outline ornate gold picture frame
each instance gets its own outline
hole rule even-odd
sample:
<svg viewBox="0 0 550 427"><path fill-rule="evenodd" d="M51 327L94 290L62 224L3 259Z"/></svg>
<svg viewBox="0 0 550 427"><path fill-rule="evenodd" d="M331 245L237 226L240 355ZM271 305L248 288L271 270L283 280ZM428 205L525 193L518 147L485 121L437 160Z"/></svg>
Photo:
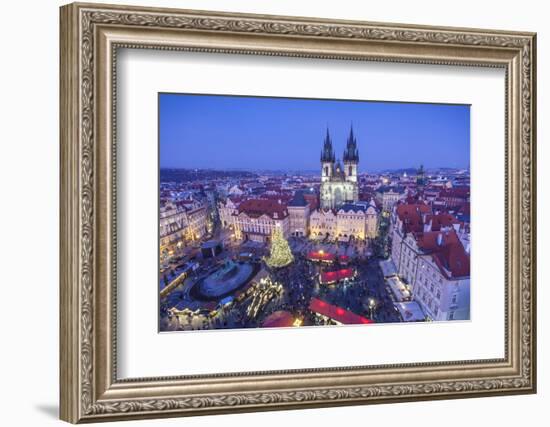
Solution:
<svg viewBox="0 0 550 427"><path fill-rule="evenodd" d="M536 36L530 33L346 21L88 4L73 4L61 7L61 30L60 131L61 139L60 332L61 418L71 423L285 409L529 393L536 392L536 146L535 86L536 78ZM491 67L503 68L506 74L505 165L506 206L505 225L505 357L500 359L294 370L151 378L119 379L117 375L116 286L117 246L116 221L116 64L118 48L185 51L348 60Z"/></svg>

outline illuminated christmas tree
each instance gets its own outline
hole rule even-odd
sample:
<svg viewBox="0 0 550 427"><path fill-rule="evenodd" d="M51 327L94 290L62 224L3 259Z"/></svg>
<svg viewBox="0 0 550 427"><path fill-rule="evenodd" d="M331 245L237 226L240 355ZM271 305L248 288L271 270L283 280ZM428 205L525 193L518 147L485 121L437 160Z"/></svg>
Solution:
<svg viewBox="0 0 550 427"><path fill-rule="evenodd" d="M290 247L287 241L284 237L280 229L281 228L276 227L272 234L272 241L270 251L270 256L265 259L266 264L270 267L275 268L285 267L286 266L293 262L294 258L291 251Z"/></svg>

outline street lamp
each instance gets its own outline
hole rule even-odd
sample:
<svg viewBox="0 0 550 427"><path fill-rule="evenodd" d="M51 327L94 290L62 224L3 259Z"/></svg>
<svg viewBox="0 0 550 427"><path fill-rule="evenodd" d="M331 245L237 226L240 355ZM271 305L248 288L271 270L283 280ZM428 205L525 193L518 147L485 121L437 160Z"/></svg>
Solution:
<svg viewBox="0 0 550 427"><path fill-rule="evenodd" d="M370 315L371 320L373 320L373 314L376 304L376 300L375 302L374 298L369 298L368 302Z"/></svg>

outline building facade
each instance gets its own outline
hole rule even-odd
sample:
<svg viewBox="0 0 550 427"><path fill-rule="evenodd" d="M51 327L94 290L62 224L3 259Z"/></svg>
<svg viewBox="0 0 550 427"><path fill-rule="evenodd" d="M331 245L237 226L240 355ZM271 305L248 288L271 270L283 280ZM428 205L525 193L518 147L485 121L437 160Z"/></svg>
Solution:
<svg viewBox="0 0 550 427"><path fill-rule="evenodd" d="M405 204L396 206L392 220L392 242L391 257L399 275L408 285L414 300L418 302L429 320L465 320L470 318L470 258L459 236L460 225L456 219L447 214L433 215L428 205L418 204Z"/></svg>
<svg viewBox="0 0 550 427"><path fill-rule="evenodd" d="M234 214L238 213L238 207L241 201L243 200L241 196L230 196L225 199L218 202L218 211L221 224L223 228L233 229Z"/></svg>
<svg viewBox="0 0 550 427"><path fill-rule="evenodd" d="M306 200L302 191L296 191L294 196L287 206L289 214L290 226L290 233L292 236L303 237L307 237L309 234L310 206Z"/></svg>
<svg viewBox="0 0 550 427"><path fill-rule="evenodd" d="M361 202L344 204L337 210L331 210L319 209L310 214L310 236L315 239L324 238L343 241L373 239L378 235L378 229L379 213L373 201L369 203Z"/></svg>
<svg viewBox="0 0 550 427"><path fill-rule="evenodd" d="M447 244L445 249L440 249L420 248L423 252L427 251L430 255L418 257L417 277L412 288L413 297L420 305L428 318L435 320L470 320L470 290L469 261L462 247Z"/></svg>
<svg viewBox="0 0 550 427"><path fill-rule="evenodd" d="M337 219L336 215L333 210L319 209L310 214L310 237L317 239L324 238L328 238L332 239L336 236L337 224Z"/></svg>
<svg viewBox="0 0 550 427"><path fill-rule="evenodd" d="M266 199L250 199L240 203L239 207L237 212L233 214L233 225L235 232L235 237L240 240L245 241L249 240L264 243L269 243L274 229L279 228L286 239L290 233L290 221L289 212L286 205L278 200Z"/></svg>
<svg viewBox="0 0 550 427"><path fill-rule="evenodd" d="M178 244L182 245L185 238L188 224L186 210L182 205L178 206L174 203L168 202L160 207L159 220L160 253L166 255L170 252L175 250Z"/></svg>
<svg viewBox="0 0 550 427"><path fill-rule="evenodd" d="M372 239L376 238L379 233L379 221L380 213L376 206L375 202L371 199L369 205L365 211L365 219L366 223L365 228L365 238Z"/></svg>
<svg viewBox="0 0 550 427"><path fill-rule="evenodd" d="M345 240L352 238L361 240L368 239L372 239L376 237L378 232L378 212L373 200L369 203L359 202L352 204L345 204L340 207L336 214L336 237Z"/></svg>
<svg viewBox="0 0 550 427"><path fill-rule="evenodd" d="M208 230L207 223L208 223L207 218L208 213L207 208L204 204L197 202L193 202L189 203L184 203L186 210L187 222L188 226L185 235L186 239L186 243L199 241L207 234Z"/></svg>
<svg viewBox="0 0 550 427"><path fill-rule="evenodd" d="M382 210L386 212L391 212L393 208L398 202L406 197L406 192L403 187L399 187L381 186L376 191L376 198L379 202L382 207Z"/></svg>
<svg viewBox="0 0 550 427"><path fill-rule="evenodd" d="M178 247L182 247L199 240L207 234L207 208L203 203L193 200L180 200L178 201L170 201L160 206L159 219L160 251L161 255L165 255L173 251Z"/></svg>
<svg viewBox="0 0 550 427"><path fill-rule="evenodd" d="M412 250L405 245L405 239L408 233L418 233L423 231L424 227L424 220L427 215L433 213L431 208L428 204L419 203L417 204L400 204L395 206L392 212L390 227L391 243L392 241L391 252L391 257L400 275L408 282L412 276L406 277L404 273L400 268L404 269L408 267L408 259L402 262L401 258L408 258L413 257Z"/></svg>

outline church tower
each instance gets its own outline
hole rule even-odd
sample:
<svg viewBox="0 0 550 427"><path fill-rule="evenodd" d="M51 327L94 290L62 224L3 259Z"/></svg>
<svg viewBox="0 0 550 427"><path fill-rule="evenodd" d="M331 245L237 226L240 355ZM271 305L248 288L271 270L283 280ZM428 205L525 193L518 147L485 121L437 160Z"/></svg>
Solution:
<svg viewBox="0 0 550 427"><path fill-rule="evenodd" d="M327 126L326 136L324 142L323 148L321 152L321 163L322 167L321 176L321 182L326 182L330 181L333 175L334 171L335 155L334 150L332 145L332 141L330 137L328 128Z"/></svg>
<svg viewBox="0 0 550 427"><path fill-rule="evenodd" d="M344 170L346 178L346 181L357 183L357 170L359 159L358 149L357 146L357 142L353 132L353 126L351 126L349 136L347 140L347 143L343 158L344 164Z"/></svg>
<svg viewBox="0 0 550 427"><path fill-rule="evenodd" d="M359 159L356 139L353 134L353 129L351 129L346 148L344 152L344 167L340 162L340 160L336 161L335 155L328 129L324 142L323 148L321 152L321 166L320 205L322 209L336 209L346 203L353 203L358 201L358 189L357 168Z"/></svg>
<svg viewBox="0 0 550 427"><path fill-rule="evenodd" d="M417 171L416 182L418 187L424 187L426 183L425 171L423 165L420 165L419 169Z"/></svg>

